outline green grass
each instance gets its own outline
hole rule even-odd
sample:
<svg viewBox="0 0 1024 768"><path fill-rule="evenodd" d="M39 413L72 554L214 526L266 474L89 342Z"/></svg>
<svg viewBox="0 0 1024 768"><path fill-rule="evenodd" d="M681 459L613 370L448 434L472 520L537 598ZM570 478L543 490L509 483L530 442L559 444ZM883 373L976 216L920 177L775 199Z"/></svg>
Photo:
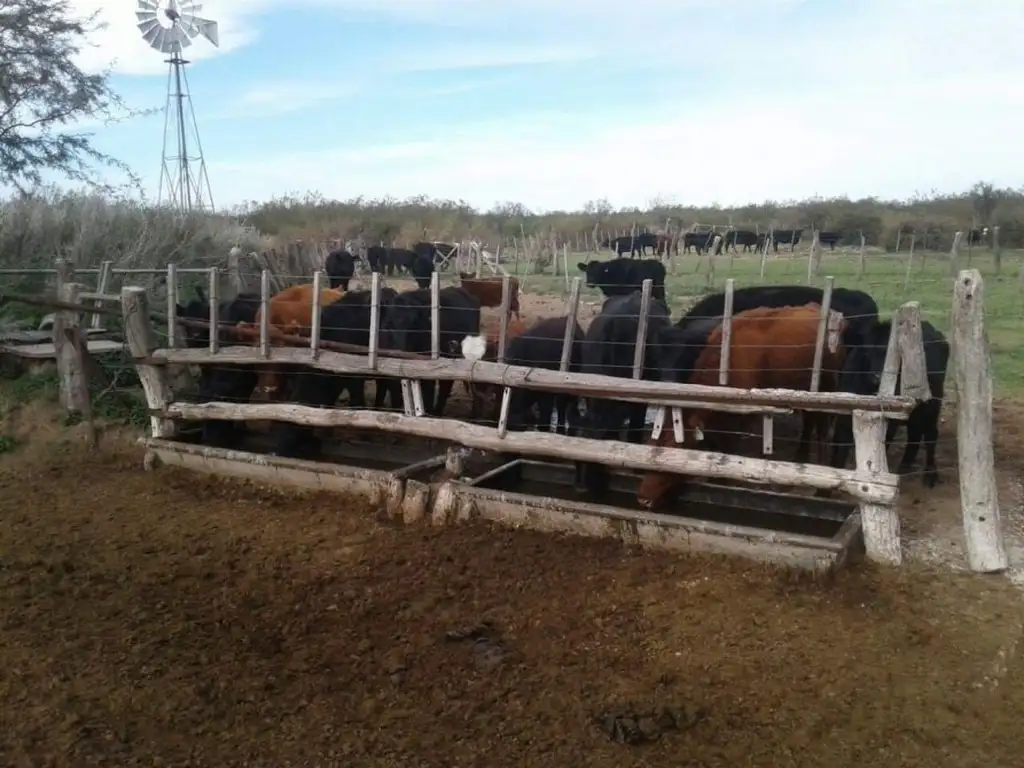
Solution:
<svg viewBox="0 0 1024 768"><path fill-rule="evenodd" d="M864 277L859 276L859 260L855 251L823 254L819 273L813 282L823 286L826 275L834 277L836 286L865 290L875 298L884 317L909 300L919 302L923 317L948 336L953 293L947 253L915 252L910 279L906 284L907 254L868 253ZM959 269L974 268L980 271L984 280L986 329L989 339L997 395L1012 395L1024 391L1024 346L1020 343L1024 328L1024 285L1019 278L1024 258L1024 250L1004 250L1001 276L996 274L994 259L988 248L973 252L969 265L966 252L961 254ZM724 289L726 279L733 278L737 288L762 284L807 284L807 253L798 250L795 255L780 252L778 258L769 254L763 281L760 276L760 258L748 255L716 258L714 279L709 287L706 260L689 253L674 258L675 266L667 278L666 289L673 316L677 317L699 296ZM565 276L548 274L529 274L529 267L522 263L518 269L525 293L567 295ZM605 260L612 257L609 253L569 255L569 278L581 275L575 264L590 258ZM593 301L598 291L584 287L584 298Z"/></svg>

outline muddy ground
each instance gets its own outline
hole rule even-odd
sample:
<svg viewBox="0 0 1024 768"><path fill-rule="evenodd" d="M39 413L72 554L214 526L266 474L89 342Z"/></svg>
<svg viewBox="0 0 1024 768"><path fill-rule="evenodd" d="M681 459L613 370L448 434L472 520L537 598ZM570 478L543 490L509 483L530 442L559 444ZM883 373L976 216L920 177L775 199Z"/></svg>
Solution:
<svg viewBox="0 0 1024 768"><path fill-rule="evenodd" d="M441 530L380 522L375 511L343 498L285 493L161 470L146 474L135 446L109 433L100 452L87 451L49 412L21 413L24 445L0 460L0 763L7 765L262 765L843 766L1009 766L1018 762L1024 682L1016 647L1022 633L1020 595L1002 578L967 577L917 566L890 572L862 566L826 582L725 558L685 557L626 550L615 544L472 525Z"/></svg>
<svg viewBox="0 0 1024 768"><path fill-rule="evenodd" d="M79 429L63 428L55 411L33 406L17 410L3 425L19 446L0 457L0 762L11 766L164 765L218 766L809 766L1007 766L1019 764L1024 681L1018 644L1024 631L1024 604L1006 578L961 575L917 557L899 571L860 565L827 581L731 559L631 551L615 544L469 524L444 530L387 523L366 505L339 497L295 494L160 469L146 474L130 433L107 432L100 452L84 449ZM902 511L905 529L916 541L941 541L959 555L952 422L947 415L939 456L946 482L931 492L909 479ZM1021 466L1014 409L997 410L997 457L1010 456L999 471L1002 486L1012 485Z"/></svg>

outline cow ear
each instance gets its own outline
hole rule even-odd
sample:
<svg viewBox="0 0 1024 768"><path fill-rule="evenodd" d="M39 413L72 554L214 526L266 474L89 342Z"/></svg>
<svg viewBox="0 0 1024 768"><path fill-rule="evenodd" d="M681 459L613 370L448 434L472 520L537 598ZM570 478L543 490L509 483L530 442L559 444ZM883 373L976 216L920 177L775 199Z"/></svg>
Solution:
<svg viewBox="0 0 1024 768"><path fill-rule="evenodd" d="M576 265L580 271L586 271L588 264L587 262L580 262Z"/></svg>

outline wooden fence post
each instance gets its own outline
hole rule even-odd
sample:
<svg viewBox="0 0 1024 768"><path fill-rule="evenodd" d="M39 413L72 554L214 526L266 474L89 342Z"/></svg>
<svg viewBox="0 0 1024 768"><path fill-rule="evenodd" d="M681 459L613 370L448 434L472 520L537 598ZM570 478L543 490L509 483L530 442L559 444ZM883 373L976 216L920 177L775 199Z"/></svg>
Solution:
<svg viewBox="0 0 1024 768"><path fill-rule="evenodd" d="M143 362L158 345L149 317L148 299L144 288L135 286L124 286L121 292L122 311L126 346L135 362L150 414L151 438L172 438L177 430L174 421L164 419L159 416L172 401L172 393L163 367Z"/></svg>
<svg viewBox="0 0 1024 768"><path fill-rule="evenodd" d="M81 313L61 308L55 314L52 332L54 349L59 379L59 397L61 406L69 413L76 412L84 416L89 415L90 407L87 377L82 351L83 332L81 327L82 319ZM70 282L61 283L58 288L58 301L77 304L85 286L77 283Z"/></svg>
<svg viewBox="0 0 1024 768"><path fill-rule="evenodd" d="M960 272L955 284L952 319L952 355L957 388L957 441L961 503L969 567L975 572L998 572L1008 568L1008 560L1003 541L994 466L992 426L992 379L988 342L984 327L984 285L979 270L971 269Z"/></svg>

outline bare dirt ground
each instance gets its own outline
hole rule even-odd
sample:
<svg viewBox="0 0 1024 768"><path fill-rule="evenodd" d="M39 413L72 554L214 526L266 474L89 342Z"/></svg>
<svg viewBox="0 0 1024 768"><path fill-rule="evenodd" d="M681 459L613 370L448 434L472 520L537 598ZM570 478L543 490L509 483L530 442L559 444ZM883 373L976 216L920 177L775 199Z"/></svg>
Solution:
<svg viewBox="0 0 1024 768"><path fill-rule="evenodd" d="M697 766L1008 766L1018 763L1024 676L1017 653L1022 613L1020 598L1004 579L971 577L917 566L886 572L863 566L825 582L724 558L684 557L625 550L620 545L473 525L439 530L379 523L374 511L337 496L296 495L161 470L145 474L137 448L115 434L104 435L105 451L87 452L50 412L26 407L12 430L26 443L0 460L0 759L3 765L382 766L478 765ZM624 741L646 733L653 743L618 743Z"/></svg>

